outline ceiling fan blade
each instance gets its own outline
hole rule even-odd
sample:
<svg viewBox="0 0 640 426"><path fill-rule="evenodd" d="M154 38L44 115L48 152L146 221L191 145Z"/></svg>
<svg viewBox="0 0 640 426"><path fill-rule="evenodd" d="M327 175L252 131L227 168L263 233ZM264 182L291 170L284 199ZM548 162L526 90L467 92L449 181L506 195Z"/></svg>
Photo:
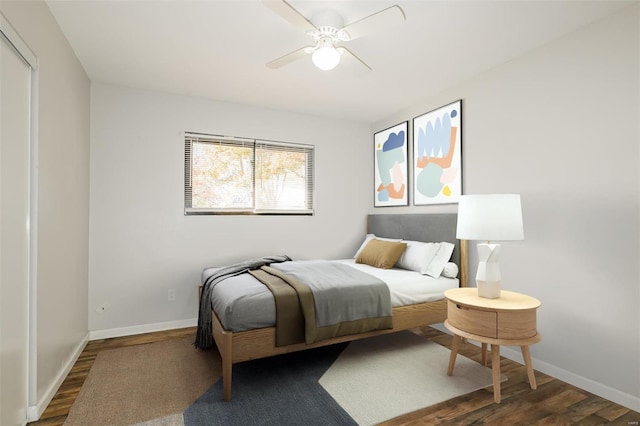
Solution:
<svg viewBox="0 0 640 426"><path fill-rule="evenodd" d="M352 51L345 47L342 46L337 49L342 52L342 56L346 63L355 64L360 72L367 72L372 71L372 68L356 55Z"/></svg>
<svg viewBox="0 0 640 426"><path fill-rule="evenodd" d="M309 52L314 50L312 46L307 46L296 50L276 59L267 63L266 66L273 69L279 68L284 66L294 61L302 58L308 55Z"/></svg>
<svg viewBox="0 0 640 426"><path fill-rule="evenodd" d="M262 0L262 3L270 9L295 27L303 31L317 30L316 26L312 23L285 0Z"/></svg>
<svg viewBox="0 0 640 426"><path fill-rule="evenodd" d="M376 32L377 32L404 22L406 19L404 12L400 6L395 5L368 16L346 26L342 30L346 32L351 40Z"/></svg>

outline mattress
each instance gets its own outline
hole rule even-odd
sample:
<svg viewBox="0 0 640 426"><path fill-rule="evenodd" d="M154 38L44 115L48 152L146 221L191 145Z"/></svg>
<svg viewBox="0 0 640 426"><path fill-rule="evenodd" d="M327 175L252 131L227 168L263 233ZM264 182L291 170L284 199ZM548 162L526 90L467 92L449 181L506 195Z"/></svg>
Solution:
<svg viewBox="0 0 640 426"><path fill-rule="evenodd" d="M231 280L223 280L215 286L212 292L212 307L225 329L235 332L275 326L276 318L275 302L273 296L267 287L254 278L249 274L242 274ZM362 264L355 263L354 259L337 260L345 264L375 276L386 283L390 290L392 307L404 306L440 300L447 289L459 287L459 279L441 277L437 279L411 271L396 268L390 269L382 269ZM202 282L218 269L209 267L202 272Z"/></svg>

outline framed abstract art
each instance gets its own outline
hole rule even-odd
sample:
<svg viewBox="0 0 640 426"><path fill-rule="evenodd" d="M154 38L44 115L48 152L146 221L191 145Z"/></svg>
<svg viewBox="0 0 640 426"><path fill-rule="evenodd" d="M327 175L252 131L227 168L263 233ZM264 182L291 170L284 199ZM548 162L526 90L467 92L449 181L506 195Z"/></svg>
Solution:
<svg viewBox="0 0 640 426"><path fill-rule="evenodd" d="M408 206L408 120L394 126L374 134L374 207L397 206Z"/></svg>
<svg viewBox="0 0 640 426"><path fill-rule="evenodd" d="M457 203L462 192L462 151L461 147L462 139L462 99L413 118L413 205L425 205Z"/></svg>

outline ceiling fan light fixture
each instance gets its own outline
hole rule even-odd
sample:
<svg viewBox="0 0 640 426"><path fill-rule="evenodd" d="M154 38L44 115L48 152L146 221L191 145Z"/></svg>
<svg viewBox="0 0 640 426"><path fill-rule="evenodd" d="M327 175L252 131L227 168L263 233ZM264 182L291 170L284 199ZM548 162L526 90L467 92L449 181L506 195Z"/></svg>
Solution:
<svg viewBox="0 0 640 426"><path fill-rule="evenodd" d="M300 48L281 57L267 63L268 68L279 68L305 56L305 54L311 54L314 65L320 69L327 71L336 67L341 62L341 57L344 53L347 61L361 64L364 70L372 71L371 67L346 47L342 47L341 43L350 41L406 21L406 16L401 7L397 5L391 6L363 18L354 21L345 26L344 21L339 13L331 9L317 10L311 20L301 13L288 2L291 0L262 0L262 3L285 20L295 27L305 32L313 41L315 45Z"/></svg>
<svg viewBox="0 0 640 426"><path fill-rule="evenodd" d="M324 71L330 70L336 67L340 61L340 53L333 45L330 40L324 39L319 43L319 47L315 49L312 55L312 60L316 67Z"/></svg>

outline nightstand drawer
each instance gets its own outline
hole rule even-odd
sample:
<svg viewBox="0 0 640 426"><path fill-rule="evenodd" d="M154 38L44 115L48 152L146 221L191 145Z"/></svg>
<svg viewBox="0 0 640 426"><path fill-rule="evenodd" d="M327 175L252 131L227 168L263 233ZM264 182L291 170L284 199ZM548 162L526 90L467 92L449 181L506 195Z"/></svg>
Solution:
<svg viewBox="0 0 640 426"><path fill-rule="evenodd" d="M497 338L497 327L498 321L496 312L476 309L455 303L449 300L448 303L448 322L454 327L466 332L492 338Z"/></svg>
<svg viewBox="0 0 640 426"><path fill-rule="evenodd" d="M498 312L498 338L503 339L514 339L514 340L531 338L537 334L536 319L536 309L529 309L531 310L507 311Z"/></svg>

